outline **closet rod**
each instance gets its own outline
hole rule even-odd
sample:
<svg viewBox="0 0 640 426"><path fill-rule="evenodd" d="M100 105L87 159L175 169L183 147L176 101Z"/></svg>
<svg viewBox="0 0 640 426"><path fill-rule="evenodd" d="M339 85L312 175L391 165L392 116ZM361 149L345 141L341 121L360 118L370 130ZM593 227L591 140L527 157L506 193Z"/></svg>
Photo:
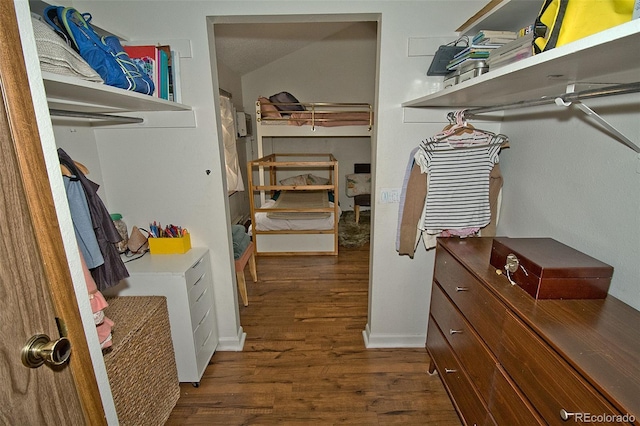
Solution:
<svg viewBox="0 0 640 426"><path fill-rule="evenodd" d="M586 90L575 92L568 92L558 96L544 96L540 98L492 106L472 108L465 110L465 117L469 118L471 116L490 112L523 108L542 105L556 103L558 98L566 104L583 100L609 96L626 94L640 92L640 82L634 82Z"/></svg>
<svg viewBox="0 0 640 426"><path fill-rule="evenodd" d="M113 115L101 113L79 112L54 109L49 110L51 116L54 116L80 118L95 119L117 121L121 122L134 123L142 123L145 119L138 117L133 117Z"/></svg>

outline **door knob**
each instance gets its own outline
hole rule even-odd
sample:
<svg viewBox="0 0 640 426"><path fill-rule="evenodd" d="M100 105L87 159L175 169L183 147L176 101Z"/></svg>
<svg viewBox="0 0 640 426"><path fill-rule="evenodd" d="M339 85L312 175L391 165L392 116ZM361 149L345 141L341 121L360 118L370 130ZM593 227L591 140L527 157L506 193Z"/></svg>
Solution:
<svg viewBox="0 0 640 426"><path fill-rule="evenodd" d="M33 335L22 349L21 354L22 361L25 366L32 368L36 368L40 366L45 362L51 366L57 366L66 362L69 358L71 354L71 345L69 339L63 337L52 342L48 336L43 334Z"/></svg>

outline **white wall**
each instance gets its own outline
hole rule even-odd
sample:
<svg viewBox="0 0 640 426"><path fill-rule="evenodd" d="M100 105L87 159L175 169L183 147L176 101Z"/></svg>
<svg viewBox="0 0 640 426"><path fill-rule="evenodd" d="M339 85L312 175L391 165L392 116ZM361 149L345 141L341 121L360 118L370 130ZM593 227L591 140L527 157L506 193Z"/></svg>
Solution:
<svg viewBox="0 0 640 426"><path fill-rule="evenodd" d="M640 156L604 132L579 110L552 106L544 108L526 109L511 113L501 129L511 137L511 148L501 153L501 168L505 178L504 195L498 234L515 237L541 236L553 238L613 266L614 272L609 294L640 310ZM598 112L636 144L640 143L640 126L637 95L627 95L584 102Z"/></svg>

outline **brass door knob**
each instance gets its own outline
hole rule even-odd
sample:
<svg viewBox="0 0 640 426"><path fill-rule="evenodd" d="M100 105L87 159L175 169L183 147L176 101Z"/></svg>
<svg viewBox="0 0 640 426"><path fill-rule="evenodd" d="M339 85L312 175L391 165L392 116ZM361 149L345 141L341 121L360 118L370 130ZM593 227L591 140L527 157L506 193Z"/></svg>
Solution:
<svg viewBox="0 0 640 426"><path fill-rule="evenodd" d="M36 368L40 366L45 362L52 366L57 366L66 362L69 358L71 354L71 345L69 339L63 337L55 341L51 341L48 335L41 334L33 336L22 349L21 356L23 364L28 367L32 368Z"/></svg>

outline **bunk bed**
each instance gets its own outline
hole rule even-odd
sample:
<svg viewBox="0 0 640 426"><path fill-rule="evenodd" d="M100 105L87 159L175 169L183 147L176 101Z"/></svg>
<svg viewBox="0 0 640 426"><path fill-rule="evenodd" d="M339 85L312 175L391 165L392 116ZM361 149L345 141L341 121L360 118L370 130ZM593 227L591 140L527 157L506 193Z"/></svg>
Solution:
<svg viewBox="0 0 640 426"><path fill-rule="evenodd" d="M248 162L251 216L251 233L254 243L254 249L257 254L302 255L323 254L338 255L338 223L341 213L338 203L331 201L339 191L336 177L338 172L338 162L332 154L271 154L259 159ZM288 170L304 171L309 170L314 172L281 178ZM257 170L260 178L268 175L267 184L255 184L253 176ZM260 193L261 204L257 207L256 192ZM326 178L315 174L329 174ZM269 200L264 196L269 193Z"/></svg>
<svg viewBox="0 0 640 426"><path fill-rule="evenodd" d="M257 254L315 255L319 254L338 255L338 222L340 217L338 160L330 153L310 154L275 153L264 155L263 138L350 137L370 137L373 124L373 110L369 103L301 103L285 91L270 98L259 97L256 103L256 130L258 159L248 162L251 217L251 231L254 242L254 249ZM288 95L283 99L278 95Z"/></svg>

